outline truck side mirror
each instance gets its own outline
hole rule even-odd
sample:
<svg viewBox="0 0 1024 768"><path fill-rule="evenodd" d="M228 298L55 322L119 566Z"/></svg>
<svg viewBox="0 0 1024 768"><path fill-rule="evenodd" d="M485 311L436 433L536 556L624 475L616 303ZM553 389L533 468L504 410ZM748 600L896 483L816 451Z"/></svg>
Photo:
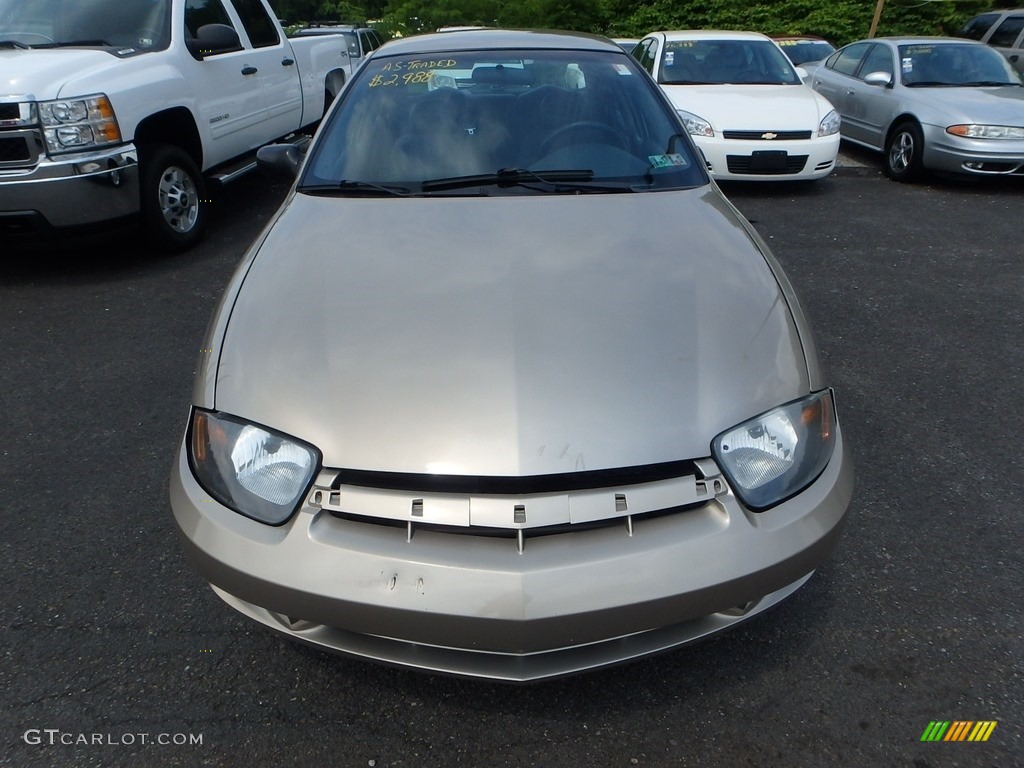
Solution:
<svg viewBox="0 0 1024 768"><path fill-rule="evenodd" d="M200 60L207 56L241 49L241 43L237 32L233 27L223 24L208 24L199 27L194 38L188 38L186 45L193 57Z"/></svg>

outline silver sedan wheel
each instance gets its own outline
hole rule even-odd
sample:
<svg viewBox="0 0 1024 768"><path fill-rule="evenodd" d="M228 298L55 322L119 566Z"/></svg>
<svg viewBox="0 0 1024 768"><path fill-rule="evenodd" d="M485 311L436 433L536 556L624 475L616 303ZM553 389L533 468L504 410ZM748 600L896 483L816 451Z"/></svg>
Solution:
<svg viewBox="0 0 1024 768"><path fill-rule="evenodd" d="M191 231L198 220L200 203L198 191L190 174L182 168L175 166L169 166L164 171L158 184L159 206L166 224L175 232L184 233Z"/></svg>
<svg viewBox="0 0 1024 768"><path fill-rule="evenodd" d="M907 132L900 132L895 138L891 146L889 156L890 167L896 172L905 172L911 167L916 149L914 139L914 137Z"/></svg>

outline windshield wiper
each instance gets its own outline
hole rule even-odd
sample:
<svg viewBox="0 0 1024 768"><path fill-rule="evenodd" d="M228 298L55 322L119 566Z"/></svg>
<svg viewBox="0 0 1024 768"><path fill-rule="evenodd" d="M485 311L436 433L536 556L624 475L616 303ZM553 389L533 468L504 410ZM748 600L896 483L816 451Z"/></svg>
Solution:
<svg viewBox="0 0 1024 768"><path fill-rule="evenodd" d="M105 40L99 39L84 39L80 40L62 41L51 43L44 43L35 47L42 48L78 47L91 47L95 46L112 47L111 43Z"/></svg>
<svg viewBox="0 0 1024 768"><path fill-rule="evenodd" d="M1024 84L1006 81L998 81L990 80L988 81L975 81L960 83L959 85L967 87L984 87L1007 86L1022 86Z"/></svg>
<svg viewBox="0 0 1024 768"><path fill-rule="evenodd" d="M486 186L508 187L519 186L530 188L537 184L556 192L611 192L634 191L632 185L623 183L593 182L594 172L589 169L539 170L535 171L523 168L503 168L492 174L471 175L430 180L424 181L422 185L423 192L441 191Z"/></svg>
<svg viewBox="0 0 1024 768"><path fill-rule="evenodd" d="M0 40L0 48L6 48L8 47L16 49L29 49L33 47L18 40L10 39L6 40Z"/></svg>
<svg viewBox="0 0 1024 768"><path fill-rule="evenodd" d="M958 85L944 81L916 81L918 82L906 83L906 87L952 87Z"/></svg>
<svg viewBox="0 0 1024 768"><path fill-rule="evenodd" d="M334 184L326 184L299 186L296 191L313 194L336 194L359 193L369 195L409 196L413 191L408 187L400 185L388 185L356 180L342 180Z"/></svg>

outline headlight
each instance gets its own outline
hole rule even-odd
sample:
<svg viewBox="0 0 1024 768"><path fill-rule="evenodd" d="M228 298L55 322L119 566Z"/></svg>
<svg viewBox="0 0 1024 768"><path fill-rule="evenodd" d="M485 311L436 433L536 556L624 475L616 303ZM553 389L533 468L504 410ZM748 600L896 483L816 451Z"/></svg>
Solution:
<svg viewBox="0 0 1024 768"><path fill-rule="evenodd" d="M695 136L714 137L714 131L710 123L698 116L683 110L676 110L684 124L688 133Z"/></svg>
<svg viewBox="0 0 1024 768"><path fill-rule="evenodd" d="M826 390L770 411L721 434L711 443L714 457L732 485L735 493L750 508L761 511L800 492L818 477L830 460L834 447L836 423L831 391Z"/></svg>
<svg viewBox="0 0 1024 768"><path fill-rule="evenodd" d="M946 132L953 135L968 138L1020 140L1024 139L1024 127L991 125L962 124L947 127Z"/></svg>
<svg viewBox="0 0 1024 768"><path fill-rule="evenodd" d="M111 103L105 95L99 94L79 99L46 101L37 104L48 153L57 154L94 148L120 143L122 138Z"/></svg>
<svg viewBox="0 0 1024 768"><path fill-rule="evenodd" d="M189 450L189 464L200 485L218 502L245 516L273 525L282 524L294 513L319 468L320 454L315 448L265 428L222 414L194 409L187 442Z"/></svg>
<svg viewBox="0 0 1024 768"><path fill-rule="evenodd" d="M818 133L819 138L833 135L839 132L841 123L841 119L838 113L832 109L819 124Z"/></svg>

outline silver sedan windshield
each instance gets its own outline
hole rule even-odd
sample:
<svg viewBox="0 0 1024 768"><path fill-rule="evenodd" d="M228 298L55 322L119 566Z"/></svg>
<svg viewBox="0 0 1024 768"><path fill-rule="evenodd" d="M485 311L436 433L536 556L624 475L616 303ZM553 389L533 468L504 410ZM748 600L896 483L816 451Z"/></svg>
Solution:
<svg viewBox="0 0 1024 768"><path fill-rule="evenodd" d="M899 46L899 65L902 84L909 87L920 87L1021 85L1021 80L1003 56L992 49L972 44L953 44L915 43Z"/></svg>
<svg viewBox="0 0 1024 768"><path fill-rule="evenodd" d="M629 56L617 51L548 50L476 51L426 55L374 56L357 76L322 129L299 184L299 191L336 194L536 194L594 192L631 192L692 187L707 183L707 178L680 123L649 78Z"/></svg>

